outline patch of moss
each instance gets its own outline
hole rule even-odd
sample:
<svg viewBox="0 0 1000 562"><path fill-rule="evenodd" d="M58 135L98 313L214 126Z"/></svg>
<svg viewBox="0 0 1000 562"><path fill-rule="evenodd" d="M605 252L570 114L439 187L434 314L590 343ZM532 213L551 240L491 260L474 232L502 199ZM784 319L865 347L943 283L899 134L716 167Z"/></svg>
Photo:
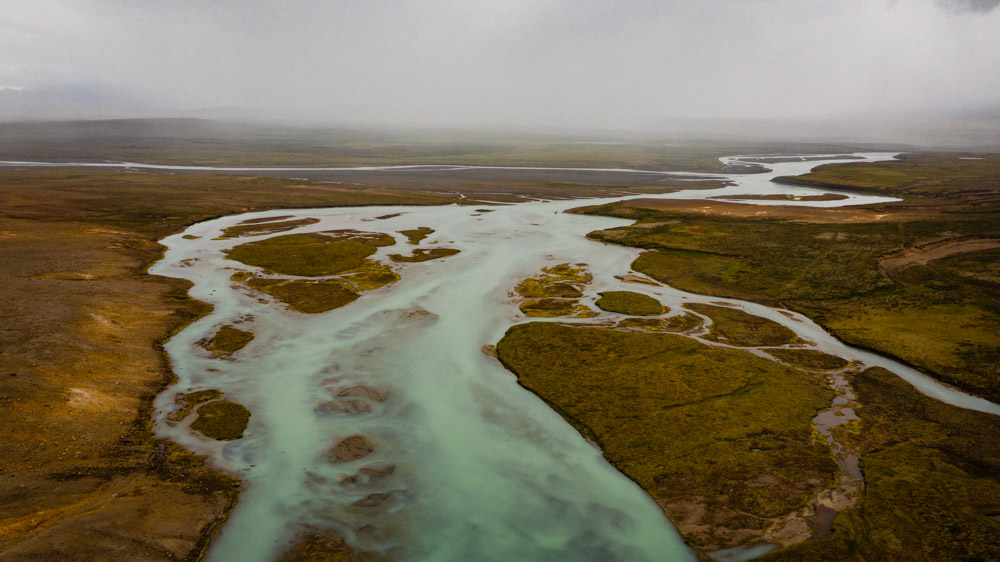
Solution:
<svg viewBox="0 0 1000 562"><path fill-rule="evenodd" d="M545 298L527 301L519 306L520 310L526 315L530 317L571 317L584 318L597 316L597 313L573 299Z"/></svg>
<svg viewBox="0 0 1000 562"><path fill-rule="evenodd" d="M395 246L396 241L394 237L388 234L382 233L361 231L354 229L339 229L335 230L322 231L323 234L335 240L350 240L367 244L377 247Z"/></svg>
<svg viewBox="0 0 1000 562"><path fill-rule="evenodd" d="M175 403L182 405L182 408L168 415L167 418L170 421L181 421L187 418L191 413L195 407L206 402L221 398L223 393L216 389L209 389L185 394L180 394L175 397Z"/></svg>
<svg viewBox="0 0 1000 562"><path fill-rule="evenodd" d="M317 281L276 279L253 277L249 277L244 281L248 286L271 296L299 312L312 314L325 312L348 304L359 298L358 294L339 280L327 280Z"/></svg>
<svg viewBox="0 0 1000 562"><path fill-rule="evenodd" d="M576 299L584 295L578 286L591 282L593 276L583 267L574 268L569 264L560 264L549 268L542 268L542 274L524 280L514 288L520 296L532 299L520 304L520 310L529 317L565 317L588 318L599 315Z"/></svg>
<svg viewBox="0 0 1000 562"><path fill-rule="evenodd" d="M378 246L364 236L350 237L337 237L316 233L279 236L265 240L239 245L226 252L228 258L248 265L260 267L272 273L303 276L327 276L339 274L364 265L367 258L376 252Z"/></svg>
<svg viewBox="0 0 1000 562"><path fill-rule="evenodd" d="M997 516L1000 512L1000 430L1000 417L953 407L924 396L894 374L877 367L856 375L851 383L859 401L860 430L847 436L859 453L866 483L858 505L836 515L833 534L784 549L763 557L767 560L1000 560Z"/></svg>
<svg viewBox="0 0 1000 562"><path fill-rule="evenodd" d="M846 343L886 352L903 359L924 372L933 373L941 380L995 400L1000 399L1000 320L1000 310L981 302L993 298L989 292L981 292L979 297L968 296L965 303L939 302L940 291L907 288L901 296L858 299L849 306L844 303L816 303L821 324Z"/></svg>
<svg viewBox="0 0 1000 562"><path fill-rule="evenodd" d="M269 295L300 313L322 313L348 304L359 298L359 293L381 287L399 280L399 275L388 266L371 260L361 258L354 260L340 260L334 267L329 260L323 273L336 270L340 273L332 279L310 280L260 277L248 272L236 272L231 276L231 280L243 283L251 288ZM330 244L348 244L352 247L366 246L365 252L374 252L376 246L390 245L394 242L391 236L347 230L331 232L332 243L324 240L317 242L323 246ZM299 255L293 264L282 264L286 268L294 265L294 269L301 274L306 271L315 272L319 264L301 264L305 256ZM349 269L341 269L346 264L356 266Z"/></svg>
<svg viewBox="0 0 1000 562"><path fill-rule="evenodd" d="M367 262L366 264L347 273L337 278L346 288L358 293L379 288L399 280L400 276L390 267L386 265L373 262Z"/></svg>
<svg viewBox="0 0 1000 562"><path fill-rule="evenodd" d="M830 371L835 371L843 369L849 366L850 362L842 358L815 350L803 349L785 349L771 349L767 350L768 354L784 362L807 370Z"/></svg>
<svg viewBox="0 0 1000 562"><path fill-rule="evenodd" d="M434 230L428 227L419 227L415 229L397 231L407 237L409 244L418 245L423 240L431 234L435 232Z"/></svg>
<svg viewBox="0 0 1000 562"><path fill-rule="evenodd" d="M687 303L685 307L708 317L713 321L706 339L743 347L765 347L778 346L802 342L792 330L771 320L750 314L738 309L716 306L700 303Z"/></svg>
<svg viewBox="0 0 1000 562"><path fill-rule="evenodd" d="M662 303L652 297L642 294L629 291L611 291L601 293L595 304L602 310L635 316L654 316L663 314L666 310Z"/></svg>
<svg viewBox="0 0 1000 562"><path fill-rule="evenodd" d="M282 232L294 229L303 226L318 223L320 219L312 218L302 218L304 219L288 220L273 222L263 222L259 219L252 219L252 222L247 221L224 229L221 238L224 239L245 236L257 236L272 233Z"/></svg>
<svg viewBox="0 0 1000 562"><path fill-rule="evenodd" d="M561 264L547 268L542 268L542 273L547 274L538 278L544 283L566 282L583 284L591 282L593 277L584 267L573 267L569 264Z"/></svg>
<svg viewBox="0 0 1000 562"><path fill-rule="evenodd" d="M575 298L582 297L583 293L577 288L571 284L563 282L554 282L544 283L535 278L528 278L516 286L515 291L522 296L528 298L544 298L548 297L565 298Z"/></svg>
<svg viewBox="0 0 1000 562"><path fill-rule="evenodd" d="M191 240L193 239L197 239L201 238L199 236L191 235L183 235L182 238L185 239Z"/></svg>
<svg viewBox="0 0 1000 562"><path fill-rule="evenodd" d="M242 438L251 414L249 410L243 406L234 402L218 400L204 404L197 408L197 417L190 427L194 430L212 439L221 440L234 440Z"/></svg>
<svg viewBox="0 0 1000 562"><path fill-rule="evenodd" d="M212 351L215 356L228 356L245 347L248 343L254 339L254 335L250 332L244 331L230 325L226 325L221 327L205 346L206 350Z"/></svg>
<svg viewBox="0 0 1000 562"><path fill-rule="evenodd" d="M702 326L702 319L692 314L683 314L664 318L625 318L618 323L618 326L628 328L634 328L657 332L685 332Z"/></svg>
<svg viewBox="0 0 1000 562"><path fill-rule="evenodd" d="M451 256L460 253L460 249L450 248L433 248L431 249L417 249L413 251L411 256L406 256L399 254L392 254L388 256L393 262L422 262Z"/></svg>
<svg viewBox="0 0 1000 562"><path fill-rule="evenodd" d="M834 395L821 375L805 373L755 356L743 350L715 348L683 336L575 327L543 322L513 326L496 347L501 361L518 376L518 382L548 402L582 433L600 445L607 459L651 494L662 505L689 544L706 551L754 541L772 521L805 505L809 498L833 485L838 469L824 441L812 439L812 417L828 407Z"/></svg>
<svg viewBox="0 0 1000 562"><path fill-rule="evenodd" d="M728 289L728 284L735 280L746 269L746 265L739 259L732 257L680 250L665 250L657 252L643 252L632 265L633 269L669 285L694 293L720 296L741 297L741 293Z"/></svg>

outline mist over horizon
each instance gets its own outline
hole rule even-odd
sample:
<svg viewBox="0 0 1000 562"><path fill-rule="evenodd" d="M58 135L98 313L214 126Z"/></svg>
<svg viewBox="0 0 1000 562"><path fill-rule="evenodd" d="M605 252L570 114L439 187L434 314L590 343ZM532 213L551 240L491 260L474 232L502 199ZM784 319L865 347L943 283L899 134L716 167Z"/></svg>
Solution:
<svg viewBox="0 0 1000 562"><path fill-rule="evenodd" d="M1000 143L1000 0L949 0L810 2L781 0L678 2L628 1L613 4L562 0L486 2L431 0L407 3L320 2L309 0L293 3L180 1L166 5L127 1L0 0L0 121L134 117L197 117L312 126L355 126L562 131L658 132L686 136L816 135L825 139L913 142L949 130L971 127L973 140L955 145L992 146Z"/></svg>

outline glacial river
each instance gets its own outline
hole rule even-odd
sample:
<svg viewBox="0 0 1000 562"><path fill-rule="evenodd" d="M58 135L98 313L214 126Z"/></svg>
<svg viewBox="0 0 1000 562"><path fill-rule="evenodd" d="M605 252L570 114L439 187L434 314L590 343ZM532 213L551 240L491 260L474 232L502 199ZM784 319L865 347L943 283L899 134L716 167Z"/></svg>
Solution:
<svg viewBox="0 0 1000 562"><path fill-rule="evenodd" d="M678 313L686 302L726 302L781 323L828 353L892 370L929 396L964 407L1000 413L998 405L952 390L899 363L842 344L803 316L735 300L693 295L666 287L623 282L616 277L627 273L639 250L587 241L589 231L631 224L622 219L564 214L565 209L611 200L572 200L497 206L483 214L468 206L338 208L273 211L226 217L193 225L181 234L162 240L169 249L151 273L192 280L191 296L213 304L214 312L178 333L166 345L179 381L157 398L155 426L159 435L179 442L246 480L239 503L207 554L208 561L271 560L302 530L331 531L355 546L407 560L689 560L694 558L660 508L640 488L608 464L599 451L481 349L497 343L512 324L527 321L509 295L518 281L560 263L585 263L594 276L583 301L591 306L599 291L624 289L653 295ZM223 250L261 237L215 240L223 229L248 219L284 215L321 219L294 232L346 229L388 233L396 237L397 246L381 248L375 259L411 248L397 231L425 226L436 230L420 247L454 247L462 253L444 259L395 266L403 278L330 313L302 315L248 293L229 280L235 270L255 270L224 258ZM216 388L253 411L245 438L229 442L206 440L182 424L166 424L176 393ZM773 176L802 174L823 161L771 164L767 174L716 176L734 182L730 188L683 191L658 197L693 198L735 194L817 194L821 191L771 184ZM257 336L231 360L213 359L197 344L222 324L235 324ZM359 385L375 388L387 398L364 413L334 413L316 406L336 399L339 391ZM325 455L338 440L360 433L375 446L372 455L346 463L330 463ZM847 200L791 203L830 206L881 202L887 198L852 194ZM868 160L888 159L892 154L866 154ZM592 321L618 316L605 312Z"/></svg>

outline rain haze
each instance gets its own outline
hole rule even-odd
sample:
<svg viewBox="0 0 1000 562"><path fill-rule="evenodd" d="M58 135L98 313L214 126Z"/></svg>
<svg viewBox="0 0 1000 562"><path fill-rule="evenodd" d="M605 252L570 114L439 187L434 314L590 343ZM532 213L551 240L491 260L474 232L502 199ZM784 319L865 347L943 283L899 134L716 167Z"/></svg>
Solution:
<svg viewBox="0 0 1000 562"><path fill-rule="evenodd" d="M76 98L99 99L100 116L205 114L211 111L322 123L366 123L415 126L604 128L650 130L678 120L833 120L845 118L997 118L1000 95L1000 0L815 1L751 0L581 2L565 0L362 2L261 2L1 0L0 14L0 95L22 99L22 117L63 109L59 117L88 116L94 109ZM24 105L32 93L50 92L43 107Z"/></svg>

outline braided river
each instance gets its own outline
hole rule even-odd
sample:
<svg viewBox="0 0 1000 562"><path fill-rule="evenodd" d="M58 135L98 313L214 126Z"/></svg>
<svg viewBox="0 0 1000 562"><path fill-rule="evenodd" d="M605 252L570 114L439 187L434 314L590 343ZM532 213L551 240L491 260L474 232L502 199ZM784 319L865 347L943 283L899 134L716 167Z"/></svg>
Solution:
<svg viewBox="0 0 1000 562"><path fill-rule="evenodd" d="M498 342L511 325L528 321L512 298L513 286L543 268L563 263L584 264L594 277L581 301L601 313L590 319L541 319L547 321L594 323L622 317L591 306L600 291L631 290L655 297L677 314L690 302L725 303L785 325L818 349L865 365L887 367L928 396L962 407L1000 414L1000 406L949 388L898 362L845 345L799 314L736 300L690 294L659 284L626 283L623 279L640 250L586 240L587 232L631 224L628 220L563 213L570 208L622 199L529 201L488 207L488 213L469 206L332 208L271 211L230 216L199 223L162 241L168 251L150 272L193 281L191 296L214 305L214 311L185 328L165 344L178 380L156 399L155 431L210 459L211 463L246 480L239 502L207 553L207 560L274 560L299 532L341 535L353 547L403 560L691 560L695 559L657 503L606 461L598 450L483 349ZM398 231L426 226L435 230L421 247L457 248L461 253L444 259L393 265L402 278L395 283L366 293L349 305L320 314L300 314L231 281L234 272L259 270L225 258L224 250L248 242L247 238L218 239L224 229L246 220L290 215L320 219L316 223L269 236L346 229L390 234L397 245L378 249L376 260L412 247ZM192 431L186 423L166 423L177 394L215 388L253 412L243 439L216 442ZM720 189L694 189L646 197L698 199L722 195L771 194L816 195L824 191L771 183L773 177L800 174L830 160L768 164L769 173L709 176L732 183ZM254 333L254 340L229 360L211 356L198 343L226 323ZM362 434L373 450L368 455L345 462L330 462L328 452L336 442ZM846 199L823 201L754 200L749 203L836 206L892 201L884 197L845 193ZM322 408L345 399L344 389L373 388L379 397L351 395L363 408ZM882 153L859 155L869 162L893 157Z"/></svg>

